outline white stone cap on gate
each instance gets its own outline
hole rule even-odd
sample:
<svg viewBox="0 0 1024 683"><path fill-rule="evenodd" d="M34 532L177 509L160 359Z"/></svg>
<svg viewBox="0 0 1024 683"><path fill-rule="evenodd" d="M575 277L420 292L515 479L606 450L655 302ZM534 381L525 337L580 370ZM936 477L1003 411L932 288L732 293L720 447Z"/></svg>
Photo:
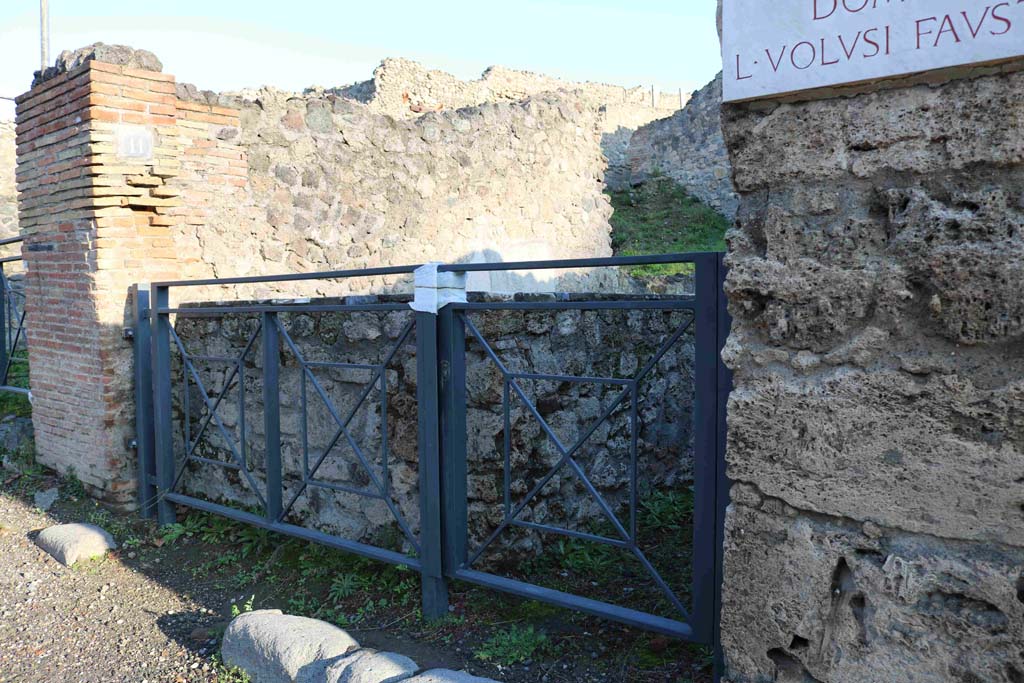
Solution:
<svg viewBox="0 0 1024 683"><path fill-rule="evenodd" d="M420 267L414 272L415 292L414 300L410 305L413 310L429 313L436 315L441 308L450 303L466 303L466 274L458 272L438 272L442 262L431 262Z"/></svg>

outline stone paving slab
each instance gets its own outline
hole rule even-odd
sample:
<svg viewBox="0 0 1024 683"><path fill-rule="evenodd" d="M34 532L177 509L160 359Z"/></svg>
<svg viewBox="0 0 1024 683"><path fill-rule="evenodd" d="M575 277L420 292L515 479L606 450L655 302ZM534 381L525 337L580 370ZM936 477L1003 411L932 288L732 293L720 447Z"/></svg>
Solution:
<svg viewBox="0 0 1024 683"><path fill-rule="evenodd" d="M334 663L326 670L326 683L396 683L407 679L417 672L419 667L412 659L400 654L370 650L360 650Z"/></svg>
<svg viewBox="0 0 1024 683"><path fill-rule="evenodd" d="M225 664L246 670L255 683L311 683L323 681L330 662L359 649L359 643L345 631L325 622L304 617L285 615L279 610L261 610L241 614L230 623L225 633L222 646L222 656Z"/></svg>
<svg viewBox="0 0 1024 683"><path fill-rule="evenodd" d="M117 545L111 535L99 527L91 524L75 523L52 526L40 532L35 541L37 545L62 564L69 567L80 561L101 557L111 550L117 549Z"/></svg>
<svg viewBox="0 0 1024 683"><path fill-rule="evenodd" d="M225 664L244 670L255 683L496 683L491 680L456 671L437 669L414 675L419 668L413 660L400 654L359 648L358 643L345 631L323 621L284 614L279 610L260 610L239 615L228 625L221 651Z"/></svg>

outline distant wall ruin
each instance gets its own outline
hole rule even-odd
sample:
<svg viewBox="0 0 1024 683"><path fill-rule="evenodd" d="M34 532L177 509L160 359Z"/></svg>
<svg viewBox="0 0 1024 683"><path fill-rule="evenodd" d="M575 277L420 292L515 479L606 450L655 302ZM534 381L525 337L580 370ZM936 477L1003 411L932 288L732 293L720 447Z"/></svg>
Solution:
<svg viewBox="0 0 1024 683"><path fill-rule="evenodd" d="M456 109L500 102L514 103L541 93L561 93L586 109L599 112L599 126L602 136L602 150L607 158L606 183L613 190L626 189L629 181L628 150L633 133L645 124L668 117L683 107L690 98L690 93L653 92L649 87L629 87L587 82L571 82L539 74L494 66L486 70L479 80L464 81L442 71L427 69L418 63L403 59L387 59L375 70L373 79L344 88L333 89L326 92L365 103L373 111L399 118L414 118L426 112Z"/></svg>
<svg viewBox="0 0 1024 683"><path fill-rule="evenodd" d="M638 185L657 175L668 177L680 184L686 191L730 218L734 218L739 204L739 199L733 186L731 166L723 138L721 124L722 82L720 73L713 81L694 94L685 107L668 118L657 120L642 126L630 137L625 163L630 185Z"/></svg>
<svg viewBox="0 0 1024 683"><path fill-rule="evenodd" d="M0 121L0 239L18 235L17 214L17 191L15 179L16 154L15 127L13 122Z"/></svg>
<svg viewBox="0 0 1024 683"><path fill-rule="evenodd" d="M682 107L678 93L657 93L655 103L650 89L586 82L572 82L544 75L497 66L489 67L478 80L464 81L446 72L428 69L411 60L391 58L383 61L370 80L343 88L330 89L326 92L364 103L374 111L399 118L412 118L426 112L469 107L491 102L516 102L543 92L574 92L574 98L589 108L596 109L609 105L621 105L652 110L654 115L672 112Z"/></svg>

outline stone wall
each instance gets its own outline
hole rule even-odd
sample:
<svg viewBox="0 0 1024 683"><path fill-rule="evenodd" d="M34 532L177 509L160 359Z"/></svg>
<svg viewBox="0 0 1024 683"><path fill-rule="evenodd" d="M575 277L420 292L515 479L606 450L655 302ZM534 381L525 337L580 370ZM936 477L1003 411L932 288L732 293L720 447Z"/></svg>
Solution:
<svg viewBox="0 0 1024 683"><path fill-rule="evenodd" d="M183 125L187 135L184 174L174 182L181 189L185 218L175 236L180 251L190 256L192 272L236 276L414 264L428 261L513 260L610 255L610 205L602 190L603 160L597 112L559 95L540 95L525 101L491 103L400 120L375 112L369 106L330 94L297 95L266 89L243 98L199 93L190 87L179 87L180 109L201 108L239 112L241 127L234 128L200 119ZM208 177L229 164L238 166L237 182L211 184ZM358 286L377 291L394 283L378 278ZM480 288L491 289L491 282L477 283Z"/></svg>
<svg viewBox="0 0 1024 683"><path fill-rule="evenodd" d="M1024 679L1024 208L1024 75L1019 64L925 75L913 81L839 90L833 98L725 106L723 127L740 198L736 230L732 232L728 291L736 325L726 354L737 385L729 406L728 472L735 482L728 519L722 630L731 683L888 681L1018 683Z"/></svg>
<svg viewBox="0 0 1024 683"><path fill-rule="evenodd" d="M17 191L15 179L16 153L16 145L15 140L16 134L14 122L0 121L0 239L18 235L17 214Z"/></svg>
<svg viewBox="0 0 1024 683"><path fill-rule="evenodd" d="M375 365L405 339L386 371L388 467L381 461L381 393L377 383L348 429L379 481L387 481L391 499L414 532L419 526L415 330L402 337L414 314L407 311L382 313L282 313L281 322L306 361ZM469 316L504 364L514 372L632 378L691 313L679 311L563 311L480 311ZM638 387L640 503L655 491L685 490L692 482L693 331L678 340ZM467 427L469 522L472 548L485 539L503 519L503 376L474 337L467 338ZM282 340L281 419L285 501L291 500L303 472L303 418L300 397L306 395L309 408L306 420L310 463L316 462L338 428L310 379L304 380L290 345ZM392 545L397 552L409 549L385 504L346 493L310 487L299 499L288 520L350 539ZM520 386L566 447L571 446L624 388L620 386L588 382L572 383L521 379ZM630 410L627 402L601 425L574 457L620 519L627 519ZM243 382L233 380L218 412L233 442L244 443L260 488L265 482L261 341L257 340L245 359ZM517 502L561 457L523 402L513 392L510 404L511 494ZM520 515L520 520L584 531L603 518L598 506L577 478L567 470L560 473ZM175 328L192 356L238 357L259 325L255 318L231 314L217 317L179 318ZM181 481L184 489L209 500L238 506L258 503L239 473L206 463L191 463ZM373 370L322 367L311 370L340 416L348 415L365 385L378 382ZM342 440L328 455L315 477L331 485L373 490L372 482L351 447ZM206 413L198 387L191 382L186 410L179 363L174 373L176 453L183 457L186 434L193 440ZM517 561L540 552L542 543L557 543L560 538L517 529L507 534L487 562ZM197 443L196 455L223 463L233 460L224 438L212 424ZM226 363L193 361L211 397L224 390L229 367ZM238 406L239 391L244 391L245 422ZM394 296L381 302L407 302Z"/></svg>
<svg viewBox="0 0 1024 683"><path fill-rule="evenodd" d="M720 112L722 100L722 82L720 73L712 82L694 94L685 107L668 118L655 121L641 127L631 136L626 157L629 185L639 185L655 175L663 175L672 178L692 194L731 219L735 217L739 200L733 186L730 163L722 135Z"/></svg>
<svg viewBox="0 0 1024 683"><path fill-rule="evenodd" d="M366 104L373 110L398 118L414 118L426 112L441 111L497 102L515 102L544 93L561 93L587 109L600 112L600 128L602 135L602 149L608 161L605 181L611 189L619 190L628 186L628 150L631 137L638 128L655 120L666 118L683 107L690 94L659 92L652 96L651 88L571 82L543 75L496 66L488 68L479 80L463 81L448 73L427 69L418 63L402 59L387 59L376 69L372 80L329 91Z"/></svg>

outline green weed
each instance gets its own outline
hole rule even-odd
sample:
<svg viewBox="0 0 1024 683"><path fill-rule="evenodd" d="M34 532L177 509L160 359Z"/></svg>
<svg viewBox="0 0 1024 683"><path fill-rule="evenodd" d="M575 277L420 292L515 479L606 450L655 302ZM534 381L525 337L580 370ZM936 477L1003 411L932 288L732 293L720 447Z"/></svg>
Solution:
<svg viewBox="0 0 1024 683"><path fill-rule="evenodd" d="M614 212L610 220L613 227L613 251L620 256L685 252L724 251L726 246L724 237L729 225L728 219L689 194L671 179L655 177L643 185L630 191L609 193ZM639 266L628 270L636 277L673 275L692 272L692 264L671 264L665 265Z"/></svg>
<svg viewBox="0 0 1024 683"><path fill-rule="evenodd" d="M62 477L62 486L66 495L73 499L84 498L88 495L84 485L77 476L75 469L71 466Z"/></svg>
<svg viewBox="0 0 1024 683"><path fill-rule="evenodd" d="M541 631L535 629L532 625L524 627L515 625L499 631L481 645L475 655L477 659L506 666L529 661L542 653L550 647L548 636Z"/></svg>
<svg viewBox="0 0 1024 683"><path fill-rule="evenodd" d="M688 525L688 521L692 518L694 501L692 492L683 490L667 491L654 490L640 500L642 526L645 531L654 533L679 531Z"/></svg>
<svg viewBox="0 0 1024 683"><path fill-rule="evenodd" d="M127 539L134 537L134 530L128 517L117 516L104 509L99 507L94 502L95 507L86 516L86 522L100 527L112 535L116 539L122 543Z"/></svg>
<svg viewBox="0 0 1024 683"><path fill-rule="evenodd" d="M356 573L346 573L338 576L332 581L328 596L333 602L339 602L350 597L366 586L366 578Z"/></svg>
<svg viewBox="0 0 1024 683"><path fill-rule="evenodd" d="M215 683L251 683L251 680L247 673L238 667L228 667L221 661L219 655L214 655L213 659L214 671L216 676Z"/></svg>
<svg viewBox="0 0 1024 683"><path fill-rule="evenodd" d="M13 354L7 379L7 385L26 389L30 388L29 377L29 369L27 351L20 349ZM0 415L14 415L20 417L31 417L31 403L26 395L12 392L6 391L0 393Z"/></svg>
<svg viewBox="0 0 1024 683"><path fill-rule="evenodd" d="M240 607L236 604L234 602L231 607L231 616L234 618L239 616L243 613L252 612L255 599L255 595L251 595L249 599Z"/></svg>

